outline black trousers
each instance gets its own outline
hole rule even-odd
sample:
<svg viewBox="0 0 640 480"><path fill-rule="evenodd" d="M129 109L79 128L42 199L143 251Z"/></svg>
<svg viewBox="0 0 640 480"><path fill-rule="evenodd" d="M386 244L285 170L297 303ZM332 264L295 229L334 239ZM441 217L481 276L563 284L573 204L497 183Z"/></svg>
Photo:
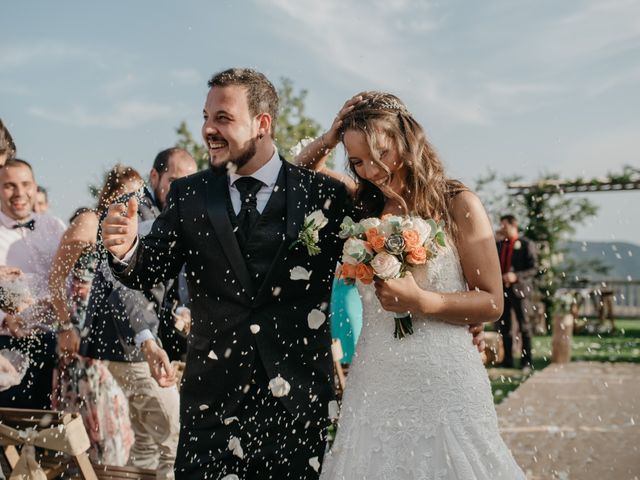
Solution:
<svg viewBox="0 0 640 480"><path fill-rule="evenodd" d="M316 480L320 475L308 462L315 456L321 464L326 446L326 427L317 425L308 425L296 419L268 389L269 379L260 363L256 368L251 386L238 411L233 414L239 418L228 425L223 424L213 429L201 430L186 427L183 422L181 430L175 469L176 479L206 479L221 480L227 475L236 474L240 480L286 480ZM243 451L242 459L229 449L229 442L232 437L238 438Z"/></svg>
<svg viewBox="0 0 640 480"><path fill-rule="evenodd" d="M513 341L511 332L512 326L512 311L514 312L517 320L522 338L522 345L521 366L530 366L532 362L531 346L532 330L526 311L528 303L527 300L520 291L516 291L511 287L505 288L504 310L498 324L498 329L503 339L504 349L505 353L502 365L506 367L514 367L514 362L512 354Z"/></svg>
<svg viewBox="0 0 640 480"><path fill-rule="evenodd" d="M0 407L39 409L51 409L51 400L53 372L57 362L56 347L56 335L52 332L35 334L21 338L6 336L0 336L0 349L12 349L27 355L30 359L29 366L21 383L0 393Z"/></svg>

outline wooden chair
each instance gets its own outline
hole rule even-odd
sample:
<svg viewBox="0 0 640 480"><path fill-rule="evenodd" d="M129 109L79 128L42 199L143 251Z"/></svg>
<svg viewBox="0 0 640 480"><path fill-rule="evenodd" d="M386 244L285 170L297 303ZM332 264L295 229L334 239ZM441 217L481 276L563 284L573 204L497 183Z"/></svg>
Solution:
<svg viewBox="0 0 640 480"><path fill-rule="evenodd" d="M155 471L133 467L126 467L92 464L87 453L90 446L90 442L81 418L77 413L70 414L55 411L0 408L0 444L3 448L7 464L12 472L16 467L22 454L32 455L25 448L31 448L32 444L40 447L36 460L47 479L57 478L61 474L77 471L77 474L67 478L77 478L85 480L118 480L131 479L150 480L155 479ZM52 437L56 437L53 447L51 441ZM22 445L22 451L17 449ZM62 446L62 450L55 448Z"/></svg>
<svg viewBox="0 0 640 480"><path fill-rule="evenodd" d="M21 457L25 457L20 467L26 463L31 463L31 468L35 468L33 461L38 464L41 471L48 479L52 479L69 470L69 460L73 459L82 478L86 480L98 480L87 454L90 443L89 439L79 414L66 414L62 412L24 409L0 408L0 444L3 448L8 465L12 472L19 466ZM44 450L39 451L36 458L34 446Z"/></svg>

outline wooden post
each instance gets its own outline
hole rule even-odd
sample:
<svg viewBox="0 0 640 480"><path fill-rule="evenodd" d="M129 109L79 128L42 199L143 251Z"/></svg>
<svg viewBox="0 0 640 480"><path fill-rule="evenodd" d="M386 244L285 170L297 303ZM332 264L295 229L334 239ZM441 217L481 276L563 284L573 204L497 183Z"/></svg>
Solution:
<svg viewBox="0 0 640 480"><path fill-rule="evenodd" d="M552 344L552 363L569 363L571 359L571 347L573 331L574 316L570 313L555 315L553 319Z"/></svg>

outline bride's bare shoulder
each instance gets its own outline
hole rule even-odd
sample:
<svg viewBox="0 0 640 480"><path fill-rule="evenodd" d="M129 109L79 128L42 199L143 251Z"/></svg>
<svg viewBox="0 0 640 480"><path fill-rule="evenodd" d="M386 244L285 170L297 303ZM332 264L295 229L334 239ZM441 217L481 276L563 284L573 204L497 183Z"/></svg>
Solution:
<svg viewBox="0 0 640 480"><path fill-rule="evenodd" d="M482 231L484 232L488 231L492 232L491 224L480 198L470 190L466 190L459 193L452 198L450 205L450 209L451 215L458 228L461 233L466 234Z"/></svg>

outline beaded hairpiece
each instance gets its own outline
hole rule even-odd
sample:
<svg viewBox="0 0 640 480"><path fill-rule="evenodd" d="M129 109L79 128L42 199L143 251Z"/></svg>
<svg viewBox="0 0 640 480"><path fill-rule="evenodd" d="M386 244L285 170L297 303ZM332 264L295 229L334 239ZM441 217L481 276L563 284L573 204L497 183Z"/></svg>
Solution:
<svg viewBox="0 0 640 480"><path fill-rule="evenodd" d="M382 102L375 102L375 98L370 98L364 101L368 103L371 108L382 110L395 110L404 113L408 113L407 107L398 101L393 99L389 100L385 100Z"/></svg>

